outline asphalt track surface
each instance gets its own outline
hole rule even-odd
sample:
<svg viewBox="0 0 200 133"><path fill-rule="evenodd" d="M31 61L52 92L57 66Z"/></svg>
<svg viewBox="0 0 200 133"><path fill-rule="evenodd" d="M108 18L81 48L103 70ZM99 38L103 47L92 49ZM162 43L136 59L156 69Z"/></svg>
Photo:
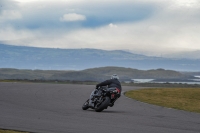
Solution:
<svg viewBox="0 0 200 133"><path fill-rule="evenodd" d="M200 114L187 112L178 110L161 107L144 103L127 98L123 96L116 102L114 107L110 108L110 107L102 112L96 112L91 109L85 111L81 109L82 105L87 99L94 88L94 85L80 85L60 84L16 83L0 83L0 128L5 129L10 129L41 133L200 133ZM123 87L123 91L134 89L141 89L136 87Z"/></svg>

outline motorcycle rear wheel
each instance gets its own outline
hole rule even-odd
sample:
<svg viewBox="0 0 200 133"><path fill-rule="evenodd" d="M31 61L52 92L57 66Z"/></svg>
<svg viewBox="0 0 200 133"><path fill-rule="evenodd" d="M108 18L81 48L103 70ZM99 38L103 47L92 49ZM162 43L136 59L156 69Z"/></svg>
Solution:
<svg viewBox="0 0 200 133"><path fill-rule="evenodd" d="M82 108L83 110L87 110L89 107L89 99L83 104Z"/></svg>
<svg viewBox="0 0 200 133"><path fill-rule="evenodd" d="M104 110L106 108L107 108L110 102L110 98L109 97L105 97L104 101L97 107L95 109L96 112L100 112Z"/></svg>

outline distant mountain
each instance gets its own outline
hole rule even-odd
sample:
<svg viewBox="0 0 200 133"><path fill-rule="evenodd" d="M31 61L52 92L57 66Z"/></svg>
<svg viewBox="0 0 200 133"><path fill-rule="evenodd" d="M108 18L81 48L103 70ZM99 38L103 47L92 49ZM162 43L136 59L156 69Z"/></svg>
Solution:
<svg viewBox="0 0 200 133"><path fill-rule="evenodd" d="M55 70L81 70L91 68L109 66L115 66L120 67L133 68L142 70L155 69L161 68L165 69L181 71L200 71L200 60L184 59L177 59L163 58L146 56L123 51L120 50L110 51L94 49L67 49L45 48L28 47L22 46L16 46L0 44L0 68L7 68L28 69L32 69Z"/></svg>
<svg viewBox="0 0 200 133"><path fill-rule="evenodd" d="M174 53L169 55L167 54L164 56L171 57L183 58L192 59L200 59L200 53L199 55L200 51L200 50L195 50L197 51L193 51L181 52Z"/></svg>
<svg viewBox="0 0 200 133"><path fill-rule="evenodd" d="M23 79L34 80L53 80L82 81L102 81L110 78L111 75L115 73L119 75L121 81L125 81L133 79L152 79L169 81L170 80L182 80L193 79L194 77L190 75L186 75L182 73L176 71L160 69L152 70L141 70L129 68L119 67L102 67L98 68L94 68L77 71L64 71L58 70L60 71L50 70L28 70L10 69L0 68L0 79L20 79L25 80Z"/></svg>

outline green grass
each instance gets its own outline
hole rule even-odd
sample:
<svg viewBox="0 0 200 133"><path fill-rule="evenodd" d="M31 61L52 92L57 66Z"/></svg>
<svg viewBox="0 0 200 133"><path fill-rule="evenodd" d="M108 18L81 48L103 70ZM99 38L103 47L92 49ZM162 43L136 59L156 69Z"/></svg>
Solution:
<svg viewBox="0 0 200 133"><path fill-rule="evenodd" d="M171 108L188 111L200 113L200 88L165 88L163 89L154 88L150 89L134 90L125 93L126 96L134 99L137 100L148 103L166 107Z"/></svg>
<svg viewBox="0 0 200 133"><path fill-rule="evenodd" d="M27 132L22 132L9 130L4 130L0 129L0 133L29 133Z"/></svg>

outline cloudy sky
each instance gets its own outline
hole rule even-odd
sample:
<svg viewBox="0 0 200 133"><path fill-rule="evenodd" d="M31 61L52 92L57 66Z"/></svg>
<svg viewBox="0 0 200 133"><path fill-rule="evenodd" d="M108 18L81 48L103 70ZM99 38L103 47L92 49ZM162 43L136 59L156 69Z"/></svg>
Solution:
<svg viewBox="0 0 200 133"><path fill-rule="evenodd" d="M159 56L163 56L186 51L195 51L200 50L200 0L0 0L0 42L8 44L17 45L41 47L60 48L91 48L109 50L126 50L141 54Z"/></svg>

